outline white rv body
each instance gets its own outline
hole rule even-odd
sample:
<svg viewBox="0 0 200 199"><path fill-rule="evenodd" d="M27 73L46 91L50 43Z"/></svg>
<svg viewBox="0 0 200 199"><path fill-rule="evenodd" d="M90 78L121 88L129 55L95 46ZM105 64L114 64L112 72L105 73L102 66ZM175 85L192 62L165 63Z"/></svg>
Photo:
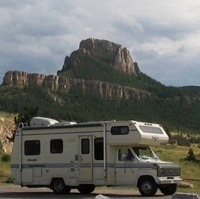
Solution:
<svg viewBox="0 0 200 199"><path fill-rule="evenodd" d="M11 168L14 184L30 187L50 187L56 193L69 192L72 188L76 188L82 193L89 193L93 191L96 186L133 186L138 187L141 194L147 196L154 195L159 187L165 195L172 194L176 191L176 185L181 181L180 174L180 167L175 164L159 160L149 147L163 144L168 142L168 136L162 127L157 124L152 124L133 121L105 121L82 123L59 123L55 121L41 118L41 123L46 125L40 125L39 118L32 118L31 126L20 128L16 131L11 160ZM130 158L128 154L132 154Z"/></svg>

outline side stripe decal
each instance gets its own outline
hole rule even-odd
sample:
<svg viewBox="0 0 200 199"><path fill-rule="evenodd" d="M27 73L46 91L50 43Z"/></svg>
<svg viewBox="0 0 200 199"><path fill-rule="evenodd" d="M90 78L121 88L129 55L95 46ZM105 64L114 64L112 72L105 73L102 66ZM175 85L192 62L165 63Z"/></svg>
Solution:
<svg viewBox="0 0 200 199"><path fill-rule="evenodd" d="M79 166L83 168L87 168L92 166L92 167L96 168L101 167L103 168L103 163L92 163L94 164L88 163L56 163L53 163L49 164L22 164L22 168L32 168L36 167L49 168L79 168ZM118 163L116 164L112 163L108 163L107 162L106 167L111 168L140 168L138 169L145 168L153 169L157 168L155 166L151 164L137 163L132 164L126 163ZM19 168L19 164L11 164L11 168Z"/></svg>

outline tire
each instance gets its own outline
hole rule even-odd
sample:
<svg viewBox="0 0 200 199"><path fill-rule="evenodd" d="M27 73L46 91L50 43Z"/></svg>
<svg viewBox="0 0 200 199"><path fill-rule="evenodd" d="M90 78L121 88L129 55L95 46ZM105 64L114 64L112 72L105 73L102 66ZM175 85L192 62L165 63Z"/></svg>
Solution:
<svg viewBox="0 0 200 199"><path fill-rule="evenodd" d="M93 185L81 185L77 188L78 190L81 194L88 194L92 193L95 189L95 186Z"/></svg>
<svg viewBox="0 0 200 199"><path fill-rule="evenodd" d="M177 185L175 184L171 184L173 185L165 185L160 187L160 191L165 195L171 195L175 193L177 189Z"/></svg>
<svg viewBox="0 0 200 199"><path fill-rule="evenodd" d="M154 196L156 194L157 190L157 185L154 180L153 178L147 177L148 178L144 178L140 180L138 188L139 188L139 192L140 192L142 196Z"/></svg>
<svg viewBox="0 0 200 199"><path fill-rule="evenodd" d="M71 190L71 187L67 186L65 188L65 192L63 193L68 194L69 194Z"/></svg>
<svg viewBox="0 0 200 199"><path fill-rule="evenodd" d="M71 190L71 188L65 185L64 181L62 180L64 179L59 178L58 179L54 179L52 182L51 187L54 193L60 194L69 193Z"/></svg>

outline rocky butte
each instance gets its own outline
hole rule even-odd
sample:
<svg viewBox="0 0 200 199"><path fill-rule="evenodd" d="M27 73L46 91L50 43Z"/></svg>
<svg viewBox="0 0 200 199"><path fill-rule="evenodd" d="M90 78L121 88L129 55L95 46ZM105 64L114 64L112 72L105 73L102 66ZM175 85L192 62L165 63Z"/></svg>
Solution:
<svg viewBox="0 0 200 199"><path fill-rule="evenodd" d="M133 62L133 60L129 52L126 48L122 48L122 46L106 40L102 40L90 38L91 39L87 39L80 42L79 48L78 50L71 53L70 57L66 56L65 61L63 67L61 71L58 71L58 75L65 71L74 63L79 61L80 56L91 56L97 59L105 62L112 65L114 68L124 73L132 75L133 74L135 75L140 71L136 62Z"/></svg>
<svg viewBox="0 0 200 199"><path fill-rule="evenodd" d="M46 75L34 73L28 73L21 71L8 71L5 75L3 79L3 85L22 87L29 87L40 86L44 87L53 91L64 91L62 92L76 91L93 95L104 98L131 99L149 98L151 95L149 92L133 88L111 83L91 80L69 78L63 75L73 64L80 61L80 56L91 56L101 61L105 62L109 64L116 69L129 75L136 75L140 72L137 63L133 61L128 50L120 45L104 40L92 39L88 39L80 42L79 49L71 53L70 57L66 56L62 70L57 72L58 75Z"/></svg>

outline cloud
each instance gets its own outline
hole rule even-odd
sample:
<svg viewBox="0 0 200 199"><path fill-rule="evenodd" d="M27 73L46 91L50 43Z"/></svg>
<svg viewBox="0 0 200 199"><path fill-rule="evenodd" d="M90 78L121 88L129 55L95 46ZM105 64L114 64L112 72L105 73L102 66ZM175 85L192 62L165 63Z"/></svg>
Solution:
<svg viewBox="0 0 200 199"><path fill-rule="evenodd" d="M154 2L146 0L105 0L99 1L85 0L69 1L61 0L57 1L51 0L36 0L32 1L14 0L0 0L0 82L6 70L23 70L29 72L34 72L48 74L56 74L56 71L61 69L66 55L77 49L81 40L89 38L107 39L128 48L132 55L134 60L138 62L140 69L146 74L167 85L183 86L184 85L200 85L199 75L200 35L200 2L197 0L190 1L186 0L178 0L175 2L172 0L166 1L154 0Z"/></svg>

